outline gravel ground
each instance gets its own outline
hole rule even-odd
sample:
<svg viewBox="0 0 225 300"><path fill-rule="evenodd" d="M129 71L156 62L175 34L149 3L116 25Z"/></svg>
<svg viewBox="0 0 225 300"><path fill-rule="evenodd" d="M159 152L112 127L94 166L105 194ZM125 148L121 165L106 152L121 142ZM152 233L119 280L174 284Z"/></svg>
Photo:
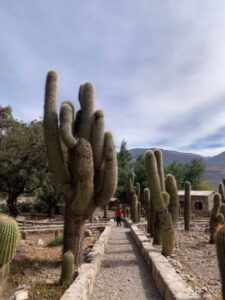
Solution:
<svg viewBox="0 0 225 300"><path fill-rule="evenodd" d="M187 283L195 291L204 299L211 300L222 300L221 289L221 283L217 259L215 245L209 244L209 221L199 221L191 222L190 227L190 231L186 232L184 229L184 225L183 221L180 221L176 230L176 245L174 254L167 260L172 264L176 271ZM146 224L142 224L138 227L143 230L148 237L151 242L152 240L146 232ZM157 248L161 248L161 246L154 246Z"/></svg>
<svg viewBox="0 0 225 300"><path fill-rule="evenodd" d="M93 291L91 298L93 300L97 300L101 299L108 300L125 300L127 299L132 300L161 299L159 294L154 284L153 279L149 271L146 264L132 238L131 233L129 228L121 227L113 227L105 255L103 259L101 268L96 278Z"/></svg>

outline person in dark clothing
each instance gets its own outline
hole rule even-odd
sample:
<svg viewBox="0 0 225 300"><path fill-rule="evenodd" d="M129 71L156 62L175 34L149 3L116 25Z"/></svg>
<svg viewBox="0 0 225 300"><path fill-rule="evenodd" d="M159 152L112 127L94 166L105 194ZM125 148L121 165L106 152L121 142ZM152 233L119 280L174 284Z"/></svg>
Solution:
<svg viewBox="0 0 225 300"><path fill-rule="evenodd" d="M121 226L121 222L122 210L118 208L116 212L116 215L117 227L120 226Z"/></svg>

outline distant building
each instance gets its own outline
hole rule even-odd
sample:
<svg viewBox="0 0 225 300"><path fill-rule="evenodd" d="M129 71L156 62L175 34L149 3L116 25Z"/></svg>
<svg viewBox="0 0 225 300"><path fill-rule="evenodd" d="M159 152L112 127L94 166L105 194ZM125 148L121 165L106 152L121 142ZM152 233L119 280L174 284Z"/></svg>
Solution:
<svg viewBox="0 0 225 300"><path fill-rule="evenodd" d="M193 190L192 192L191 190L191 207L192 213L196 215L197 216L201 216L208 217L213 206L213 203L214 191L197 191ZM184 192L183 190L179 190L178 192L180 207L180 212L183 216L184 202Z"/></svg>

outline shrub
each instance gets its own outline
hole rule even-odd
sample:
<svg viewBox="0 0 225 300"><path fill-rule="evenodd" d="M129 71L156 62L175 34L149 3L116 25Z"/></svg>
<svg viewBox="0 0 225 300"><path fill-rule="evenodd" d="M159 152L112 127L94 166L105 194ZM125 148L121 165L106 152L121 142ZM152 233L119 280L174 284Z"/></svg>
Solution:
<svg viewBox="0 0 225 300"><path fill-rule="evenodd" d="M18 204L19 209L21 213L26 213L30 211L32 206L31 202L22 202Z"/></svg>
<svg viewBox="0 0 225 300"><path fill-rule="evenodd" d="M46 245L49 247L55 247L59 246L63 244L63 234L62 236L61 234L56 236Z"/></svg>

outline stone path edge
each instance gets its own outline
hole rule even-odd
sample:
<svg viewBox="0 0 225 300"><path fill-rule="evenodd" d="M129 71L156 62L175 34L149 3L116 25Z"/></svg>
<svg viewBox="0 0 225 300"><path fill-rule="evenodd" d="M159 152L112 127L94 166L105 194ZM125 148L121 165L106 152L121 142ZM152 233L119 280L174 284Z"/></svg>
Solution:
<svg viewBox="0 0 225 300"><path fill-rule="evenodd" d="M125 224L130 227L132 236L145 259L151 272L157 288L163 299L168 300L198 300L202 299L201 296L194 292L176 272L173 267L161 253L159 249L155 248L149 241L142 231L138 228L136 224L133 224L130 220L124 219Z"/></svg>
<svg viewBox="0 0 225 300"><path fill-rule="evenodd" d="M79 274L74 281L66 291L60 299L61 300L88 300L92 292L93 287L96 275L99 271L101 264L108 242L112 224L107 224L105 228L89 253L88 252L87 258L91 262L82 264L79 270Z"/></svg>

